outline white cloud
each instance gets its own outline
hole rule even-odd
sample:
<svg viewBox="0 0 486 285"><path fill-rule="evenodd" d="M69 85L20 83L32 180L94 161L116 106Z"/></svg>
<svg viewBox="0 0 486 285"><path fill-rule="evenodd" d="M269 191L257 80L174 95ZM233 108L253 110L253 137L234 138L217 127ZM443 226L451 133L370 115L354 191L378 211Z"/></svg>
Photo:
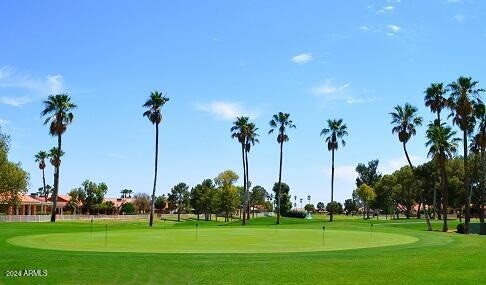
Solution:
<svg viewBox="0 0 486 285"><path fill-rule="evenodd" d="M390 174L404 166L408 166L408 162L405 155L403 155L403 156L391 159L386 162L380 167L379 166L380 170L383 174ZM413 165L418 165L425 162L426 160L420 156L410 155L410 159Z"/></svg>
<svg viewBox="0 0 486 285"><path fill-rule="evenodd" d="M4 126L10 123L10 121L0 118L0 126Z"/></svg>
<svg viewBox="0 0 486 285"><path fill-rule="evenodd" d="M239 116L243 115L248 116L252 118L256 118L256 113L248 112L243 109L239 103L231 102L214 101L210 103L200 103L195 106L196 110L212 114L214 116L219 119L224 120L232 120Z"/></svg>
<svg viewBox="0 0 486 285"><path fill-rule="evenodd" d="M377 99L374 97L364 98L360 98L350 97L346 100L346 103L351 104L355 104L371 102L375 101Z"/></svg>
<svg viewBox="0 0 486 285"><path fill-rule="evenodd" d="M342 165L344 166L339 166L335 167L335 171L334 175L336 180L347 181L352 181L354 182L357 176L357 174L355 170L355 166L351 165ZM332 172L331 168L327 170L327 174L330 178L332 174Z"/></svg>
<svg viewBox="0 0 486 285"><path fill-rule="evenodd" d="M388 25L387 27L389 30L390 31L393 33L398 33L401 29L401 27L396 25Z"/></svg>
<svg viewBox="0 0 486 285"><path fill-rule="evenodd" d="M342 85L334 85L331 79L326 79L325 83L324 84L311 89L312 92L316 95L333 95L341 92L348 88L350 86L349 82Z"/></svg>
<svg viewBox="0 0 486 285"><path fill-rule="evenodd" d="M0 98L0 103L1 103L13 106L21 106L31 101L34 96L43 96L60 93L64 90L63 83L63 77L59 74L49 75L42 77L35 77L27 72L20 72L9 66L4 66L0 68L0 94L5 94L6 92L13 93L29 93L29 96L15 97L9 94ZM2 89L6 89L6 91L2 91Z"/></svg>
<svg viewBox="0 0 486 285"><path fill-rule="evenodd" d="M364 26L360 26L359 29L360 31L364 32L368 32L370 30L369 27L362 25Z"/></svg>
<svg viewBox="0 0 486 285"><path fill-rule="evenodd" d="M395 8L394 6L390 5L386 6L385 6L381 8L381 9L377 11L377 13L382 14L386 12L392 12Z"/></svg>
<svg viewBox="0 0 486 285"><path fill-rule="evenodd" d="M303 64L307 63L313 60L313 55L310 53L302 53L304 54L300 54L293 57L291 59L294 63Z"/></svg>
<svg viewBox="0 0 486 285"><path fill-rule="evenodd" d="M461 14L458 14L454 16L453 19L460 23L463 23L467 17L466 16Z"/></svg>
<svg viewBox="0 0 486 285"><path fill-rule="evenodd" d="M58 75L47 75L46 78L46 86L48 91L49 89L49 93L53 94L57 94L62 92L63 88L63 78L61 75L57 74Z"/></svg>
<svg viewBox="0 0 486 285"><path fill-rule="evenodd" d="M32 99L28 97L0 97L0 103L8 105L15 107L20 107L32 101Z"/></svg>

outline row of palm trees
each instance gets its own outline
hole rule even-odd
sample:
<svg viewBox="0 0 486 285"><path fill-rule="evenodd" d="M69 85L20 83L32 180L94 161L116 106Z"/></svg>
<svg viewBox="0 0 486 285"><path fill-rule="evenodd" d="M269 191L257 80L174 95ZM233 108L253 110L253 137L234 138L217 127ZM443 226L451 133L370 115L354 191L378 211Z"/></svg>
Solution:
<svg viewBox="0 0 486 285"><path fill-rule="evenodd" d="M49 152L41 151L35 155L35 161L39 163L39 167L42 171L43 181L43 190L45 194L48 190L45 180L45 174L44 170L46 166L46 160L49 159L54 168L54 184L52 196L53 204L51 215L51 222L55 222L56 218L57 199L59 188L60 173L61 157L65 154L62 150L62 135L66 132L67 126L73 122L74 116L72 112L77 106L71 102L71 98L66 94L49 95L47 100L43 101L44 108L40 114L45 117L44 125L49 125L49 134L52 136L57 136L57 147L53 147Z"/></svg>
<svg viewBox="0 0 486 285"><path fill-rule="evenodd" d="M484 154L486 146L486 131L485 106L480 95L484 90L477 87L478 82L469 77L462 76L445 87L443 83L433 83L426 89L424 98L425 104L437 117L434 121L429 123L426 133L427 140L426 145L429 149L428 155L437 161L438 171L440 175L440 184L442 195L442 209L444 217L443 232L448 230L447 218L448 198L446 170L447 160L453 157L457 151L458 143L461 139L454 137L456 132L441 119L441 112L448 109L454 125L458 126L462 132L464 172L465 233L469 233L471 192L467 163L468 159L468 138L472 136L477 126L477 132L473 137L473 146L481 153L483 177L481 183L480 199L482 207L480 214L482 227L484 231L484 201L485 167ZM403 107L398 104L390 114L392 118L392 133L398 134L398 138L402 145L409 165L414 173L414 169L407 151L406 145L410 138L416 134L416 126L422 125L423 119L417 113L417 108L407 103ZM425 209L425 216L427 221L428 229L431 230L428 213ZM419 193L421 204L426 205L421 193ZM435 200L433 203L435 211ZM449 97L445 96L449 93Z"/></svg>
<svg viewBox="0 0 486 285"><path fill-rule="evenodd" d="M242 224L245 225L245 211L248 211L247 204L249 183L248 176L248 154L250 147L258 141L255 124L249 121L249 117L242 116L237 118L230 130L232 132L231 137L238 140L241 145L244 178L244 189L245 193L243 201L243 217ZM277 142L280 146L279 167L278 187L277 198L277 218L276 223L279 224L281 217L280 213L281 205L281 187L282 175L283 153L283 148L284 142L290 141L287 132L290 129L297 127L290 118L290 113L279 112L273 115L269 123L270 127L269 134L272 134L275 130L277 134ZM338 150L339 140L344 147L345 143L343 137L348 135L347 128L342 119L334 120L327 120L327 128L322 129L321 134L326 136L325 141L328 147L328 150L332 152L331 197L331 201L333 201L334 169L334 152ZM330 217L330 221L333 222L333 214L331 209Z"/></svg>

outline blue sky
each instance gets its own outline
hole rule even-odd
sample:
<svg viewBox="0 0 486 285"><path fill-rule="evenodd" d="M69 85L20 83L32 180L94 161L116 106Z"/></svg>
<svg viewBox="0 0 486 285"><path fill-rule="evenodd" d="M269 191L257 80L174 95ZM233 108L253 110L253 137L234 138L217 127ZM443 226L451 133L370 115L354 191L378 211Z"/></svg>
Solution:
<svg viewBox="0 0 486 285"><path fill-rule="evenodd" d="M471 76L485 88L486 45L485 2L452 0L434 1L138 1L132 3L116 1L0 1L0 39L0 125L12 138L10 160L21 162L31 176L30 184L33 191L41 186L41 173L34 161L34 153L54 147L56 140L50 137L41 117L42 101L51 93L68 92L79 107L75 112L75 120L63 137L64 157L61 168L61 193L66 193L86 179L109 184L109 196L118 196L123 187L150 194L153 177L154 128L143 115L142 105L152 90L164 91L170 99L163 110L164 118L161 126L158 195L168 192L173 185L183 181L192 186L228 168L242 174L239 144L231 139L229 130L236 115L250 115L260 131L260 142L250 153L250 181L270 190L278 175L279 150L275 135L267 135L272 114L282 111L290 113L297 129L289 131L290 141L284 145L283 180L290 185L292 195L304 198L311 194L313 203L330 201L330 154L319 134L328 118L343 118L349 129L346 146L336 153L335 199L339 201L349 198L355 186L355 165L379 158L382 173L389 173L405 164L401 146L391 130L389 113L395 105L409 102L418 107L426 123L433 118L423 104L423 91L432 81L449 83L461 75ZM415 164L427 160L423 126L409 144L409 151ZM47 168L47 179L52 185L52 166Z"/></svg>

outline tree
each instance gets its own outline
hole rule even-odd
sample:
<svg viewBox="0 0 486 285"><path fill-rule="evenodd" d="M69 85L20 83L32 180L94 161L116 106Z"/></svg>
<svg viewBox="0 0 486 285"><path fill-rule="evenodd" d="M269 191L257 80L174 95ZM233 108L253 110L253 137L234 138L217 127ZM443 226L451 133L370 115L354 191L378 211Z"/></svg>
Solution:
<svg viewBox="0 0 486 285"><path fill-rule="evenodd" d="M133 190L128 189L124 189L120 191L121 195L122 193L121 198L131 198L131 194L133 193Z"/></svg>
<svg viewBox="0 0 486 285"><path fill-rule="evenodd" d="M155 197L157 178L158 154L159 125L162 120L162 114L161 109L163 105L169 101L169 98L165 97L161 92L155 91L150 93L149 99L142 106L149 109L143 113L143 116L148 118L151 123L155 125L156 132L155 135L155 156L154 179L153 192L152 192L150 212L149 225L151 227L153 223L154 207L155 201Z"/></svg>
<svg viewBox="0 0 486 285"><path fill-rule="evenodd" d="M352 213L357 211L358 209L358 207L355 200L353 199L346 199L344 203L344 210L346 213L346 215L352 214Z"/></svg>
<svg viewBox="0 0 486 285"><path fill-rule="evenodd" d="M248 117L242 117L237 118L230 130L232 133L231 137L236 138L241 145L243 166L244 187L243 204L242 208L243 214L242 224L245 225L247 216L245 214L249 207L248 199L249 195L249 186L248 163L248 153L250 150L252 145L259 141L256 137L259 135L255 132L258 130L254 123L250 123ZM249 211L248 214L248 219L249 217Z"/></svg>
<svg viewBox="0 0 486 285"><path fill-rule="evenodd" d="M154 205L156 209L163 210L165 209L167 202L167 198L163 193L163 195L156 197L155 203Z"/></svg>
<svg viewBox="0 0 486 285"><path fill-rule="evenodd" d="M279 112L278 114L274 114L271 121L269 123L271 128L268 133L271 134L274 130L278 129L277 141L280 145L280 149L279 172L278 189L277 202L277 219L276 223L279 224L280 222L281 210L282 208L280 199L281 195L280 194L282 186L281 185L282 168L283 152L283 143L289 140L287 133L286 134L287 129L296 128L296 127L293 123L293 121L289 119L290 115L291 114L287 113Z"/></svg>
<svg viewBox="0 0 486 285"><path fill-rule="evenodd" d="M136 209L133 203L129 202L122 204L121 211L122 209L122 213L127 214L131 214L135 213Z"/></svg>
<svg viewBox="0 0 486 285"><path fill-rule="evenodd" d="M361 184L365 184L369 185L373 187L379 180L382 176L377 170L378 165L380 160L376 159L369 162L367 167L364 163L359 163L356 168L356 172L358 173L358 177L356 179L356 184L358 188Z"/></svg>
<svg viewBox="0 0 486 285"><path fill-rule="evenodd" d="M334 153L338 150L339 144L339 139L343 147L344 147L346 143L343 138L343 137L348 135L347 128L342 119L336 120L337 119L332 120L328 119L327 122L327 128L321 129L321 135L326 136L325 141L327 144L328 151L332 151L332 163L331 186L331 202L333 202L334 186ZM330 218L330 222L334 221L333 220L333 212L331 207Z"/></svg>
<svg viewBox="0 0 486 285"><path fill-rule="evenodd" d="M312 214L315 210L315 209L314 205L309 203L310 204L306 204L304 208L307 212L312 212Z"/></svg>
<svg viewBox="0 0 486 285"><path fill-rule="evenodd" d="M169 204L170 205L172 209L176 209L177 211L178 217L178 221L180 221L180 216L181 212L186 210L189 206L189 186L183 182L176 185L171 189L171 193L168 194L168 198Z"/></svg>
<svg viewBox="0 0 486 285"><path fill-rule="evenodd" d="M149 195L145 193L137 193L134 195L134 199L133 203L139 213L146 213L146 211L151 209L151 200Z"/></svg>
<svg viewBox="0 0 486 285"><path fill-rule="evenodd" d="M375 200L376 196L374 189L366 184L362 184L357 188L357 193L360 198L363 202L365 206L366 218L369 219L369 212L370 204Z"/></svg>
<svg viewBox="0 0 486 285"><path fill-rule="evenodd" d="M268 193L264 187L258 185L253 187L251 193L250 198L250 205L252 206L253 210L253 217L255 213L255 209L256 205L258 205L263 206L265 203L265 199Z"/></svg>
<svg viewBox="0 0 486 285"><path fill-rule="evenodd" d="M44 172L46 165L45 161L48 157L48 153L45 151L39 151L35 156L35 162L37 162L39 167L39 170L40 168L42 172L43 188L43 193L45 193L47 192L45 179L45 170ZM45 200L47 203L47 196L45 196Z"/></svg>
<svg viewBox="0 0 486 285"><path fill-rule="evenodd" d="M273 189L272 189L275 194L275 199L276 201L280 200L280 209L277 209L277 212L280 212L284 217L292 208L291 197L289 193L290 189L288 185L284 182L280 182L280 185L278 182L274 184ZM277 206L278 208L278 203Z"/></svg>
<svg viewBox="0 0 486 285"><path fill-rule="evenodd" d="M429 107L432 113L436 113L437 115L436 123L439 127L442 124L441 119L441 111L448 106L448 101L445 97L448 90L444 87L443 83L433 83L424 91L425 95L424 99L425 103L425 106ZM433 207L434 211L434 218L435 220L436 204L436 188L434 187ZM440 168L439 163L437 163L437 167ZM439 174L441 171L439 168L438 170Z"/></svg>
<svg viewBox="0 0 486 285"><path fill-rule="evenodd" d="M47 100L43 101L44 109L41 113L42 116L47 116L43 124L49 124L49 132L51 136L57 136L58 143L57 147L59 154L63 153L62 148L62 135L66 132L67 126L73 122L74 116L72 112L77 106L71 102L71 98L66 94L49 95ZM59 190L60 168L60 160L58 160L59 164L55 165L54 178L54 187L52 196L53 204L51 218L51 222L55 222L56 218L57 198Z"/></svg>
<svg viewBox="0 0 486 285"><path fill-rule="evenodd" d="M478 123L478 129L476 134L474 138L477 144L480 155L480 177L479 182L480 186L479 205L480 231L480 235L486 235L486 226L484 220L485 205L486 191L486 146L486 105L479 99L477 99L474 105L474 114L476 119Z"/></svg>
<svg viewBox="0 0 486 285"><path fill-rule="evenodd" d="M329 202L326 206L326 211L330 213L332 212L337 214L341 214L343 213L343 209L342 204L336 201L331 201L333 202Z"/></svg>
<svg viewBox="0 0 486 285"><path fill-rule="evenodd" d="M393 134L397 133L399 141L402 143L404 152L409 165L413 174L414 169L409 156L406 148L406 144L410 139L410 138L416 134L416 126L420 126L422 123L422 117L418 116L417 112L417 108L407 103L406 102L404 107L398 105L394 108L396 112L391 112L392 120L391 124L393 125L392 132ZM428 230L431 231L432 229L427 211L427 209L424 209ZM423 205L425 205L423 197L421 192L419 192L420 199Z"/></svg>
<svg viewBox="0 0 486 285"><path fill-rule="evenodd" d="M397 181L396 173L389 175L385 175L379 179L379 181L375 184L374 188L376 196L375 200L375 204L377 208L382 210L386 216L395 212L398 219L398 209L400 202L398 197L401 189L401 185Z"/></svg>
<svg viewBox="0 0 486 285"><path fill-rule="evenodd" d="M80 209L81 205L85 204L86 198L86 192L81 187L77 187L79 188L72 189L68 194L71 198L67 206L71 209L74 214L79 213L81 213Z"/></svg>
<svg viewBox="0 0 486 285"><path fill-rule="evenodd" d="M48 184L46 184L45 187L42 187L38 188L38 190L37 194L41 197L42 197L47 201L49 196L52 192L52 186L51 186Z"/></svg>
<svg viewBox="0 0 486 285"><path fill-rule="evenodd" d="M219 189L218 190L219 205L219 209L225 213L225 222L229 221L229 217L230 213L233 213L238 206L239 202L237 190L233 184L240 178L234 171L230 170L226 170L219 174L214 180Z"/></svg>
<svg viewBox="0 0 486 285"><path fill-rule="evenodd" d="M450 109L452 110L453 123L458 126L463 133L463 149L464 175L465 208L465 219L464 230L466 234L469 234L470 212L470 187L469 174L467 169L468 151L468 137L473 131L475 122L475 118L473 114L473 99L477 97L484 90L476 87L478 83L477 81L472 81L472 77L465 77L461 76L454 82L448 85L451 92L448 100Z"/></svg>
<svg viewBox="0 0 486 285"><path fill-rule="evenodd" d="M20 163L13 163L8 160L9 143L10 139L8 135L4 134L0 128L0 204L5 204L8 206L15 206L19 204L21 194L27 192L29 181L29 174L21 168Z"/></svg>
<svg viewBox="0 0 486 285"><path fill-rule="evenodd" d="M84 193L85 199L83 202L83 207L88 214L94 214L95 212L99 212L100 206L103 202L105 196L108 190L107 185L103 182L98 184L88 180L84 180L81 188Z"/></svg>
<svg viewBox="0 0 486 285"><path fill-rule="evenodd" d="M318 202L317 204L317 208L318 212L321 212L325 210L325 204L322 202Z"/></svg>
<svg viewBox="0 0 486 285"><path fill-rule="evenodd" d="M457 143L461 140L453 137L456 133L450 127L445 125L445 123L439 124L430 123L426 132L426 137L427 139L426 146L429 147L428 156L434 158L437 162L439 166L441 175L440 181L442 194L442 207L444 219L443 220L443 231L446 232L448 231L447 217L448 201L447 181L446 174L446 164L448 159L453 157L457 150Z"/></svg>

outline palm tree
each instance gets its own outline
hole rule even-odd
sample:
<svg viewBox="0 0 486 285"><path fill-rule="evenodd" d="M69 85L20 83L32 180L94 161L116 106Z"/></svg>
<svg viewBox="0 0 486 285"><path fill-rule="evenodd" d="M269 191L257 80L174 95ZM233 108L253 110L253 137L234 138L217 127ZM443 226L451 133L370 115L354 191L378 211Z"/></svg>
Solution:
<svg viewBox="0 0 486 285"><path fill-rule="evenodd" d="M478 99L474 105L474 112L476 119L478 123L478 129L477 133L474 138L479 150L480 154L480 174L480 211L479 215L480 221L480 235L486 235L486 227L484 221L485 202L486 180L486 153L485 155L486 147L486 105L482 101Z"/></svg>
<svg viewBox="0 0 486 285"><path fill-rule="evenodd" d="M54 147L49 150L48 156L50 160L50 163L55 167L53 168L58 169L61 163L61 158L65 153L60 149L56 147ZM52 197L53 202L53 206L52 211L54 212L54 216L56 212L57 208L57 196L55 193L56 189L54 187L54 191ZM56 172L53 177L56 178ZM51 223L52 221L52 216L51 218ZM54 221L55 221L55 217L54 217Z"/></svg>
<svg viewBox="0 0 486 285"><path fill-rule="evenodd" d="M430 123L426 132L427 141L425 146L429 147L428 155L436 160L439 166L441 177L440 181L443 201L443 232L447 232L448 230L447 212L448 206L448 193L447 188L446 167L447 159L452 158L457 150L457 144L461 139L452 137L457 133L450 128L451 127L445 125L445 123L438 125L434 123Z"/></svg>
<svg viewBox="0 0 486 285"><path fill-rule="evenodd" d="M57 148L59 153L63 153L61 148L62 144L62 135L66 130L68 125L72 123L74 116L72 112L77 106L71 102L71 98L66 94L59 94L55 95L50 95L47 100L43 101L44 109L41 113L42 117L48 115L43 124L49 124L49 133L53 136L57 136L58 142ZM54 187L52 196L53 202L53 206L51 216L51 222L55 222L56 218L57 197L59 190L60 166L60 158L56 167L55 165L54 178Z"/></svg>
<svg viewBox="0 0 486 285"><path fill-rule="evenodd" d="M48 157L48 153L44 151L39 151L35 156L35 162L37 162L39 167L42 171L43 187L43 193L47 192L46 191L45 172L45 168L46 166L45 161ZM44 198L46 199L45 201L47 202L47 196ZM44 196L43 194L42 196Z"/></svg>
<svg viewBox="0 0 486 285"><path fill-rule="evenodd" d="M397 133L399 140L403 145L403 149L407 160L413 174L415 175L414 168L412 164L406 148L406 144L412 136L416 134L415 126L420 126L422 123L422 119L417 113L417 108L407 103L406 102L404 107L398 105L394 108L395 112L390 113L392 120L391 124L395 126L392 129L392 134ZM419 191L419 195L421 202L424 206L424 210L427 223L428 230L431 231L432 229L427 211L421 191ZM409 213L407 213L407 218L409 218Z"/></svg>
<svg viewBox="0 0 486 285"><path fill-rule="evenodd" d="M246 138L248 130L249 118L241 116L237 118L230 130L232 132L231 137L237 139L241 146L241 151L243 167L243 174L244 192L243 196L242 215L243 215L242 224L245 225L246 223L246 217L245 212L246 214L247 192L247 184L246 165L245 160Z"/></svg>
<svg viewBox="0 0 486 285"><path fill-rule="evenodd" d="M149 109L143 113L143 116L148 118L151 123L155 125L156 130L155 147L155 169L153 190L151 200L151 205L149 225L151 227L153 223L154 208L157 177L158 148L159 128L159 124L161 123L162 119L161 107L170 100L161 93L156 91L150 93L149 99L142 106Z"/></svg>
<svg viewBox="0 0 486 285"><path fill-rule="evenodd" d="M448 90L444 88L443 83L432 83L425 91L425 98L424 96L425 105L430 108L431 112L437 114L437 125L441 126L441 111L446 108L448 103L445 95ZM436 189L434 186L433 205L433 219L435 219L435 215L437 210L436 199ZM438 162L437 165L438 171L440 177L440 167Z"/></svg>
<svg viewBox="0 0 486 285"><path fill-rule="evenodd" d="M276 129L278 129L277 141L280 145L280 151L279 174L279 178L278 183L279 187L278 190L277 213L277 219L276 223L279 224L280 222L280 216L281 186L282 165L283 155L283 143L289 140L287 133L286 134L287 129L296 128L296 127L293 123L289 118L291 114L287 113L279 112L278 114L274 114L271 121L269 123L271 128L268 133L271 134Z"/></svg>
<svg viewBox="0 0 486 285"><path fill-rule="evenodd" d="M294 208L297 208L297 197L295 194L294 199Z"/></svg>
<svg viewBox="0 0 486 285"><path fill-rule="evenodd" d="M43 187L38 188L38 192L36 193L40 196L38 197L43 197L45 200L47 202L50 192L51 194L52 188L50 185L47 184Z"/></svg>
<svg viewBox="0 0 486 285"><path fill-rule="evenodd" d="M249 175L248 154L251 148L251 146L255 145L255 143L259 143L259 140L256 138L260 135L257 134L258 127L257 129L254 123L250 123L247 125L247 129L245 143L245 153L246 175L246 197L248 197L249 190L250 186ZM248 202L247 204L247 218L249 221L250 217L250 206Z"/></svg>
<svg viewBox="0 0 486 285"><path fill-rule="evenodd" d="M331 187L331 205L333 202L334 178L334 154L338 149L339 144L338 140L341 140L342 147L344 147L346 143L343 138L343 137L348 135L347 128L342 119L336 120L337 119L332 120L328 119L327 122L327 128L322 129L320 134L327 136L325 140L328 146L328 151L332 151L332 164ZM330 216L330 222L334 221L333 220L333 207L331 207Z"/></svg>
<svg viewBox="0 0 486 285"><path fill-rule="evenodd" d="M300 198L301 209L302 211L302 204L303 200L304 199Z"/></svg>
<svg viewBox="0 0 486 285"><path fill-rule="evenodd" d="M457 80L448 85L451 92L448 100L449 106L452 112L451 115L453 118L453 123L459 127L463 133L463 149L464 171L464 182L465 204L465 216L464 231L467 235L469 233L470 213L470 187L469 174L467 169L468 151L468 136L473 132L475 123L475 118L473 114L473 99L479 95L483 90L476 87L478 83L477 81L472 81L472 77L465 77L461 76Z"/></svg>
<svg viewBox="0 0 486 285"><path fill-rule="evenodd" d="M312 195L309 195L307 196L308 204L310 204L311 196Z"/></svg>

